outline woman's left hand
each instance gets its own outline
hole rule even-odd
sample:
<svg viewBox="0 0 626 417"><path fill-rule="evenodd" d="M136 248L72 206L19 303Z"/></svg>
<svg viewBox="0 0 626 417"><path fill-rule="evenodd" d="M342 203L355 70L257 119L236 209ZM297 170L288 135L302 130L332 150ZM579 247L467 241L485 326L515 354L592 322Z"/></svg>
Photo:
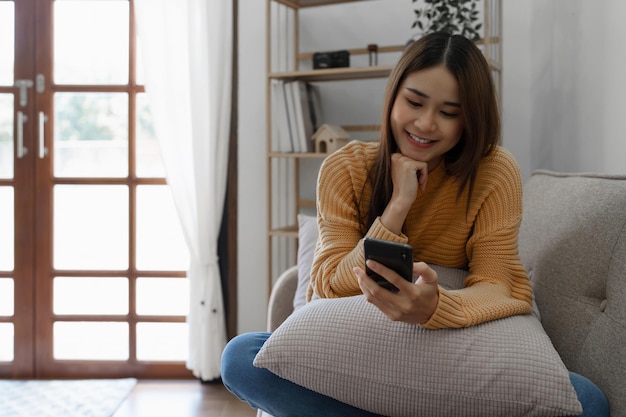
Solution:
<svg viewBox="0 0 626 417"><path fill-rule="evenodd" d="M367 300L378 308L388 317L392 320L416 324L424 323L429 320L436 309L439 297L437 273L424 262L417 262L413 264L413 274L419 276L415 283L408 282L392 270L372 260L368 260L368 267L382 276L399 289L396 294L382 287L369 277L362 268L356 267L354 269L360 287Z"/></svg>

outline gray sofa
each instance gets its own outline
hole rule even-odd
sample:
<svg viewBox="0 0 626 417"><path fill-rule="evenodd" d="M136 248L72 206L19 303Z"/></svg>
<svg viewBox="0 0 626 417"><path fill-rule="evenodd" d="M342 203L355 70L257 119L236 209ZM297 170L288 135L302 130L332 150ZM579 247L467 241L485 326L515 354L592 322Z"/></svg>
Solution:
<svg viewBox="0 0 626 417"><path fill-rule="evenodd" d="M520 256L532 282L542 325L568 369L586 376L597 384L606 394L610 403L612 417L626 417L626 177L594 174L567 174L536 170L524 185L524 212L519 238ZM275 283L269 302L267 329L273 331L293 312L294 296L298 287L298 267L294 266L284 272Z"/></svg>

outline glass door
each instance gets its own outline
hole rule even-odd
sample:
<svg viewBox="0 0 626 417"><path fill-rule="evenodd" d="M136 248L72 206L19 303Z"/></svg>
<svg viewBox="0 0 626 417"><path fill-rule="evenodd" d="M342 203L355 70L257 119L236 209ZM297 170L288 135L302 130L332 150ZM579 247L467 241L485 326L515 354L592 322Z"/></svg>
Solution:
<svg viewBox="0 0 626 417"><path fill-rule="evenodd" d="M191 376L186 369L188 290L185 275L189 260L155 139L137 57L138 44L133 21L133 4L130 0L30 0L32 3L0 1L0 31L10 31L4 23L12 21L14 48L5 45L5 34L0 32L0 66L5 65L4 55L13 57L15 76L5 75L4 67L0 67L0 227L0 372L41 377L133 376L144 377ZM22 95L27 96L27 103L19 102Z"/></svg>

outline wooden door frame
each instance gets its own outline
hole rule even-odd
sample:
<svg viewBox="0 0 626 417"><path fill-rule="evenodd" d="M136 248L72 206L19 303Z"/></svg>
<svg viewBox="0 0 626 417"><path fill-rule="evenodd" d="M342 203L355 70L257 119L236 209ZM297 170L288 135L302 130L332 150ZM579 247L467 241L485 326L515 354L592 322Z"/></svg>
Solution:
<svg viewBox="0 0 626 417"><path fill-rule="evenodd" d="M11 321L14 327L14 358L12 363L0 366L0 372L16 378L32 375L34 368L34 347L31 342L34 338L34 313L32 303L35 286L34 275L34 244L35 226L32 220L34 215L34 180L33 176L35 145L33 140L35 113L32 105L22 108L19 103L19 92L14 88L14 115L19 111L25 112L28 122L22 125L23 131L24 145L29 151L22 159L15 158L13 182L14 192L14 223L15 259L12 277L14 281L14 314ZM14 1L15 22L19 21L23 24L15 27L15 79L34 79L34 54L27 53L33 51L35 18L33 13L35 0ZM29 88L27 92L28 103L32 103L35 98L34 88ZM17 131L17 117L14 116L14 139Z"/></svg>

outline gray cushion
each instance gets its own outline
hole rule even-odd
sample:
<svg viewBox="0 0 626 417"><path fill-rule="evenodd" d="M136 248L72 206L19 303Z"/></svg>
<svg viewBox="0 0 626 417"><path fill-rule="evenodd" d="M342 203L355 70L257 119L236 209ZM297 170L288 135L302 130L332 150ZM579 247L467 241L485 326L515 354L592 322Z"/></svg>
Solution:
<svg viewBox="0 0 626 417"><path fill-rule="evenodd" d="M515 316L462 329L427 330L415 325L391 321L361 296L329 300L316 300L297 310L273 333L255 359L254 363L298 384L375 413L390 416L483 416L543 416L576 415L582 410L569 381L568 373L536 317L532 315ZM438 271L441 284L453 289L461 286L465 272L441 267Z"/></svg>
<svg viewBox="0 0 626 417"><path fill-rule="evenodd" d="M306 303L306 299L307 291L309 286L311 269L316 243L319 235L316 216L298 214L298 251L297 255L298 275L298 283L295 295L293 301L294 310L302 306Z"/></svg>
<svg viewBox="0 0 626 417"><path fill-rule="evenodd" d="M530 276L544 328L569 369L584 375L598 385L608 397L613 417L626 417L626 296L626 177L594 174L568 174L537 170L524 185L524 210L519 239L520 257Z"/></svg>

